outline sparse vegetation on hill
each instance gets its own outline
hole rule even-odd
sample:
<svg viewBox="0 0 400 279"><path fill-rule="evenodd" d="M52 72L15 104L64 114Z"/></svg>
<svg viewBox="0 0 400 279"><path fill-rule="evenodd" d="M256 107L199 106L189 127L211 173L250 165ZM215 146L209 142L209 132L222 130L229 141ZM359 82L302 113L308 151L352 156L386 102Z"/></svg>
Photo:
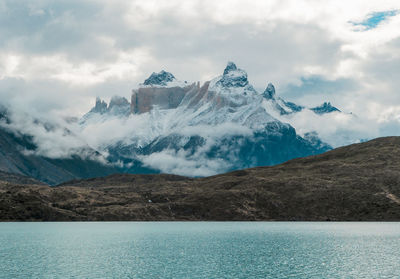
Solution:
<svg viewBox="0 0 400 279"><path fill-rule="evenodd" d="M134 175L120 174L85 180L71 181L55 187L43 186L17 185L7 182L0 182L0 220L44 220L48 221L77 220L262 220L360 220L400 221L400 137L387 137L336 149L320 155L292 160L278 166L253 168L205 178L194 179L173 175Z"/></svg>

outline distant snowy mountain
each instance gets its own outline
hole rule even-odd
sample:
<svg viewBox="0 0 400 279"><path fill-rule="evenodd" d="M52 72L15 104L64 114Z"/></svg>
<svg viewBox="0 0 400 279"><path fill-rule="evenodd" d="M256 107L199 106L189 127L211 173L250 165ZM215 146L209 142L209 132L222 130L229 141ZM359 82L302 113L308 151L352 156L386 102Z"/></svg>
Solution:
<svg viewBox="0 0 400 279"><path fill-rule="evenodd" d="M210 175L240 168L277 164L293 158L325 152L331 148L328 144L323 143L316 134L300 137L292 126L279 120L279 116L299 112L305 108L276 97L274 86L270 83L264 93L259 94L248 81L247 73L230 61L221 75L204 84L183 82L176 79L172 74L165 71L154 73L133 91L130 104L125 98L113 97L109 105L97 98L95 107L80 120L81 129L83 134L106 128L116 129L115 136L102 140L95 138L89 143L97 150L108 155L110 161L121 162L133 171L136 164L158 171L194 176Z"/></svg>
<svg viewBox="0 0 400 279"><path fill-rule="evenodd" d="M316 107L308 108L300 105L294 104L296 103L286 101L279 97L276 97L275 88L273 84L269 83L263 94L263 96L267 102L266 107L267 110L270 109L278 111L280 115L286 115L300 112L305 109L309 109L315 113L320 115L333 112L342 112L334 106L332 106L330 102L325 102L321 105Z"/></svg>
<svg viewBox="0 0 400 279"><path fill-rule="evenodd" d="M333 106L329 101L315 107L308 107L296 104L292 102L286 101L280 97L276 96L275 88L270 82L263 93L262 107L275 118L284 123L288 123L295 128L297 133L307 140L310 134L317 138L321 141L333 147L337 147L354 143L359 141L366 133L353 128L360 128L363 126L358 118L351 113L346 113Z"/></svg>

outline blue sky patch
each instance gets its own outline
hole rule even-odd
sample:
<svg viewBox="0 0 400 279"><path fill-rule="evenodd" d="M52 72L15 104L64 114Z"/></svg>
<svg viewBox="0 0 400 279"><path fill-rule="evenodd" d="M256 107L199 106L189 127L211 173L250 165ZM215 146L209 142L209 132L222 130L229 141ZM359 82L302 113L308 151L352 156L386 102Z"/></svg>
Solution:
<svg viewBox="0 0 400 279"><path fill-rule="evenodd" d="M379 24L380 23L390 17L393 16L397 15L399 11L397 10L392 10L390 11L375 12L370 14L369 14L367 18L363 21L359 22L351 22L354 26L358 26L363 27L362 30L356 30L359 31L365 31L376 28Z"/></svg>
<svg viewBox="0 0 400 279"><path fill-rule="evenodd" d="M334 97L355 89L358 86L355 80L345 78L341 78L334 80L328 80L321 76L315 75L308 77L301 77L301 85L290 84L280 89L280 95L288 100L296 102L302 105L310 105L302 103L304 96L308 96L313 95L318 99L322 101L326 100L333 101Z"/></svg>

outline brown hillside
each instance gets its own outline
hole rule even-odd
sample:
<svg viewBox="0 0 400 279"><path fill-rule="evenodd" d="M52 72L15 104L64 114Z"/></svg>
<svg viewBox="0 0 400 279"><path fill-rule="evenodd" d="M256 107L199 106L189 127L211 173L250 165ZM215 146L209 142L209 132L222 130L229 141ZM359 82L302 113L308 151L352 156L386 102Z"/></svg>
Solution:
<svg viewBox="0 0 400 279"><path fill-rule="evenodd" d="M3 182L0 187L0 220L7 220L314 220L374 220L385 221L400 220L400 137L387 137L336 149L321 155L292 160L278 166L253 168L205 178L193 179L172 175L116 175L86 180L72 181L56 187L17 185Z"/></svg>

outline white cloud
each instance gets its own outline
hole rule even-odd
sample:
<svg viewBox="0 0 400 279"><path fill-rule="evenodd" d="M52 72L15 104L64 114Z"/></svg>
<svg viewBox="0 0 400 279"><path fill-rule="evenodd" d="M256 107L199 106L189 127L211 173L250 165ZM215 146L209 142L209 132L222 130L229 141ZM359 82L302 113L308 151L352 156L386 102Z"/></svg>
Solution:
<svg viewBox="0 0 400 279"><path fill-rule="evenodd" d="M88 86L107 82L110 79L125 80L130 78L134 78L139 75L140 65L147 63L150 58L147 49L135 49L128 52L123 52L117 53L116 60L111 63L105 63L101 61L97 62L93 61L83 61L80 63L69 61L65 55L42 55L38 56L26 55L12 55L14 54L2 55L4 58L0 65L3 70L3 78L8 77L21 78L27 81L40 79L45 80L54 80L65 83L69 86Z"/></svg>
<svg viewBox="0 0 400 279"><path fill-rule="evenodd" d="M369 120L360 118L355 115L337 112L334 112L321 115L316 114L308 109L304 109L304 110L294 115L282 116L281 119L295 127L298 134L303 135L308 132L317 131L319 136L324 142L329 143L333 148L358 142L361 140L370 139L379 136L379 126L375 123L371 123Z"/></svg>
<svg viewBox="0 0 400 279"><path fill-rule="evenodd" d="M147 156L140 156L141 161L147 166L157 169L164 173L171 173L180 175L193 177L200 176L209 176L226 171L229 167L229 163L224 160L220 159L210 159L204 156L204 153L199 153L193 156L188 156L186 152L182 150L178 151L169 150L165 150L165 151L153 153Z"/></svg>
<svg viewBox="0 0 400 279"><path fill-rule="evenodd" d="M85 140L74 134L69 130L67 128L69 124L56 118L50 122L47 120L50 118L47 114L45 119L41 119L28 114L22 111L14 111L9 116L11 120L11 123L0 123L0 125L8 130L17 134L22 133L26 135L32 136L32 143L36 145L38 149L32 150L22 150L26 153L35 153L35 154L51 158L69 158L73 155L77 155L83 158L91 158L96 159L93 153L89 150Z"/></svg>

